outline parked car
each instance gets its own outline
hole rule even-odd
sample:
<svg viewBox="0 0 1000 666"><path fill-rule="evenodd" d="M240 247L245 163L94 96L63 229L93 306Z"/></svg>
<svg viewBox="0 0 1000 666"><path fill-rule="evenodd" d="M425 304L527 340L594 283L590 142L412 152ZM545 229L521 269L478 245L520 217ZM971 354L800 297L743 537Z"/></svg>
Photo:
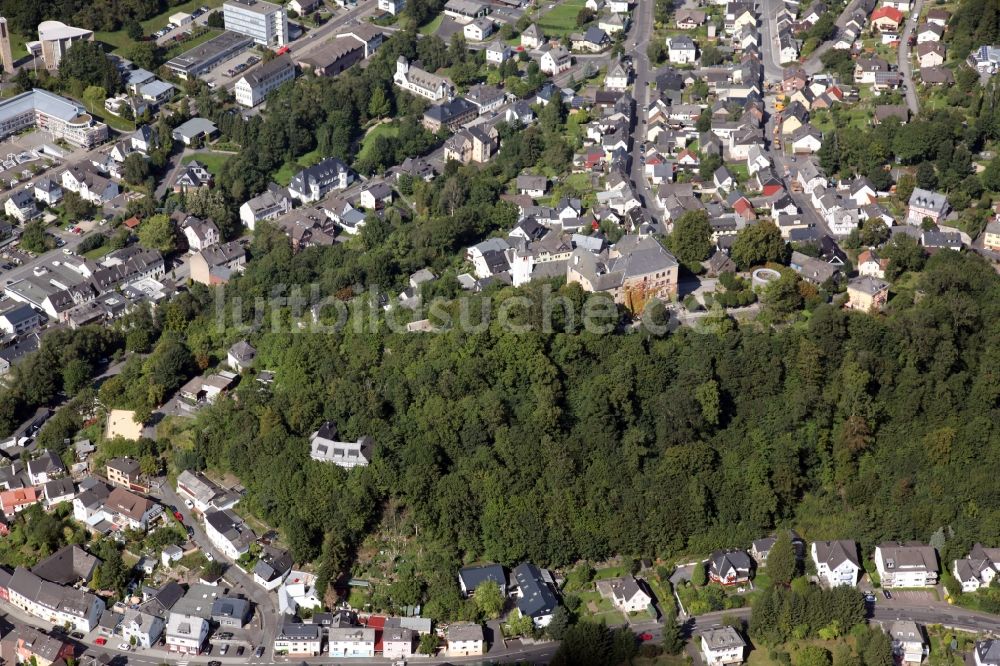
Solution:
<svg viewBox="0 0 1000 666"><path fill-rule="evenodd" d="M131 645L128 643L123 642L118 645L118 649L122 651L128 651L131 649Z"/></svg>
<svg viewBox="0 0 1000 666"><path fill-rule="evenodd" d="M245 647L240 645L237 649L236 654L238 656L243 656L243 655L245 651Z"/></svg>
<svg viewBox="0 0 1000 666"><path fill-rule="evenodd" d="M220 652L220 656L225 656L229 650L229 646L230 645L226 644L221 647Z"/></svg>
<svg viewBox="0 0 1000 666"><path fill-rule="evenodd" d="M883 590L883 594L886 599L892 599L892 594L887 590Z"/></svg>
<svg viewBox="0 0 1000 666"><path fill-rule="evenodd" d="M263 646L258 646L254 653L255 658L261 658L263 655L265 651L265 647Z"/></svg>

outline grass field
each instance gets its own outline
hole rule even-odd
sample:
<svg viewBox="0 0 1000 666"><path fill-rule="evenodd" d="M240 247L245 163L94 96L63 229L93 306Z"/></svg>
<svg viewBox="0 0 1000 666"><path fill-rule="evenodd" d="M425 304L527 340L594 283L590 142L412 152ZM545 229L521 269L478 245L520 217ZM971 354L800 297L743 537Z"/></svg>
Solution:
<svg viewBox="0 0 1000 666"><path fill-rule="evenodd" d="M576 19L581 9L585 7L585 0L564 0L539 18L538 25L547 36L562 36L576 30Z"/></svg>
<svg viewBox="0 0 1000 666"><path fill-rule="evenodd" d="M365 158L373 142L378 136L393 137L398 135L399 129L397 125L390 123L384 123L375 126L370 129L362 141L362 144L357 156L358 161Z"/></svg>
<svg viewBox="0 0 1000 666"><path fill-rule="evenodd" d="M304 167L310 166L319 162L322 157L316 149L303 155L294 162L286 162L273 176L273 180L281 186L287 186L296 173Z"/></svg>
<svg viewBox="0 0 1000 666"><path fill-rule="evenodd" d="M229 154L208 152L210 153L200 153L184 157L181 163L187 164L195 160L201 163L217 178L220 176L223 165L233 156Z"/></svg>
<svg viewBox="0 0 1000 666"><path fill-rule="evenodd" d="M171 7L162 13L151 18L141 22L144 34L148 35L168 25L169 16L178 12L190 13L199 7L204 6L215 8L221 6L224 0L189 0L179 5ZM130 44L132 40L128 37L124 29L112 32L95 32L95 40L103 42L114 47L116 51Z"/></svg>
<svg viewBox="0 0 1000 666"><path fill-rule="evenodd" d="M419 31L421 34L426 36L435 34L437 30L440 26L443 20L444 15L439 13L432 21L421 27Z"/></svg>

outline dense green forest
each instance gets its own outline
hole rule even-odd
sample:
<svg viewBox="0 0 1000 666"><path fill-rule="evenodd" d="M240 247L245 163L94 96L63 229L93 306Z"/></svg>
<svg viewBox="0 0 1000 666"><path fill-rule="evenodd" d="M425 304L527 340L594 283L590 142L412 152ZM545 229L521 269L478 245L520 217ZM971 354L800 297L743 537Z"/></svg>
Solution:
<svg viewBox="0 0 1000 666"><path fill-rule="evenodd" d="M975 255L946 252L933 256L917 280L917 299L901 293L886 317L849 313L824 304L779 330L715 320L711 326L658 338L644 333L605 335L563 332L516 334L494 325L482 331L416 335L348 328L333 334L270 331L255 336L260 366L277 371L277 382L269 390L247 381L237 396L199 414L192 448L175 451L175 464L235 471L250 491L245 505L282 529L299 560L317 560L325 581L347 568L353 548L378 519L387 499L406 509L426 548L394 602L430 599L433 615L447 617L460 609L452 572L463 560L488 559L510 564L526 558L553 566L616 554L667 556L746 544L778 524L796 525L807 538L856 537L866 553L882 538L925 538L948 526L943 561L964 553L973 540L1000 543L998 492L983 461L997 445L998 277ZM309 462L307 436L323 419L335 419L345 437L373 436L378 444L375 464L352 472ZM328 267L321 252L288 256L275 247L233 285L232 295L251 296L291 277L321 282ZM234 326L212 330L205 314L173 323L175 331L212 348L238 339ZM540 324L542 285L523 290L505 289L490 295L497 303L517 293L532 300L519 311L524 323ZM584 298L574 286L560 290L570 300Z"/></svg>

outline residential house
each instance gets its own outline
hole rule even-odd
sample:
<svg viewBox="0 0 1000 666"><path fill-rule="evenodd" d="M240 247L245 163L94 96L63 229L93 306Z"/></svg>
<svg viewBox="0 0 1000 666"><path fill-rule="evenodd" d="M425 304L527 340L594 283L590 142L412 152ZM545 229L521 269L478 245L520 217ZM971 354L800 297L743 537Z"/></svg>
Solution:
<svg viewBox="0 0 1000 666"><path fill-rule="evenodd" d="M712 581L725 585L735 585L749 582L753 569L753 563L750 557L745 551L737 550L720 550L713 553L709 558L708 575Z"/></svg>
<svg viewBox="0 0 1000 666"><path fill-rule="evenodd" d="M96 627L105 605L101 599L87 591L54 583L46 580L22 567L17 567L8 584L8 600L10 604L33 616L58 625L66 625L77 631L88 633Z"/></svg>
<svg viewBox="0 0 1000 666"><path fill-rule="evenodd" d="M168 651L191 655L199 655L209 632L209 624L207 620L197 616L173 612L169 612L165 630L165 642Z"/></svg>
<svg viewBox="0 0 1000 666"><path fill-rule="evenodd" d="M961 585L963 592L973 592L981 588L990 586L1000 571L1000 548L987 548L978 543L973 546L968 557L954 561L953 574Z"/></svg>
<svg viewBox="0 0 1000 666"><path fill-rule="evenodd" d="M917 27L916 32L916 39L917 45L932 42L940 42L943 36L944 30L944 26L933 23L926 23Z"/></svg>
<svg viewBox="0 0 1000 666"><path fill-rule="evenodd" d="M33 194L36 200L48 206L52 206L59 202L63 196L62 187L57 183L46 177L35 182Z"/></svg>
<svg viewBox="0 0 1000 666"><path fill-rule="evenodd" d="M963 245L960 232L925 231L920 236L921 245L926 249L930 250L949 249L957 251L961 249Z"/></svg>
<svg viewBox="0 0 1000 666"><path fill-rule="evenodd" d="M203 163L193 160L182 167L173 184L172 188L175 193L183 193L203 188L211 187L213 183L213 177L211 173Z"/></svg>
<svg viewBox="0 0 1000 666"><path fill-rule="evenodd" d="M51 508L58 504L66 502L70 502L74 499L76 492L75 485L72 478L64 477L47 482L43 487L42 491L44 498L46 508Z"/></svg>
<svg viewBox="0 0 1000 666"><path fill-rule="evenodd" d="M308 625L290 622L284 622L274 638L273 646L274 654L292 657L315 657L321 654L323 635L322 627L312 624Z"/></svg>
<svg viewBox="0 0 1000 666"><path fill-rule="evenodd" d="M540 176L525 174L517 176L516 185L519 194L530 196L534 199L538 199L544 195L548 187L548 179L545 175Z"/></svg>
<svg viewBox="0 0 1000 666"><path fill-rule="evenodd" d="M921 68L927 68L941 66L945 60L945 47L941 44L937 42L925 42L916 46L915 53L917 57L918 63Z"/></svg>
<svg viewBox="0 0 1000 666"><path fill-rule="evenodd" d="M694 30L706 22L706 12L695 9L681 8L676 11L674 16L675 20L675 25L678 29L687 30Z"/></svg>
<svg viewBox="0 0 1000 666"><path fill-rule="evenodd" d="M697 58L697 50L694 41L689 37L684 35L668 38L667 43L669 62L679 64L691 64L695 62Z"/></svg>
<svg viewBox="0 0 1000 666"><path fill-rule="evenodd" d="M772 549L777 540L776 534L771 536L753 541L750 550L750 554L754 561L759 566L765 564ZM805 550L805 541L793 530L787 530L797 558L800 560L804 558Z"/></svg>
<svg viewBox="0 0 1000 666"><path fill-rule="evenodd" d="M724 166L720 166L713 174L713 183L716 189L728 192L735 186L735 181L728 169Z"/></svg>
<svg viewBox="0 0 1000 666"><path fill-rule="evenodd" d="M938 579L938 564L936 551L933 547L921 544L903 544L896 542L887 542L876 547L874 557L876 568L884 588L903 587L924 587L936 585Z"/></svg>
<svg viewBox="0 0 1000 666"><path fill-rule="evenodd" d="M0 646L6 663L13 664L30 664L34 666L51 666L55 664L62 665L72 662L75 653L73 644L56 636L44 633L40 630L30 626L19 626L17 632L12 632L7 635L6 640L12 643L12 654L7 652L6 645Z"/></svg>
<svg viewBox="0 0 1000 666"><path fill-rule="evenodd" d="M162 618L156 615L146 613L130 607L125 613L119 629L124 639L138 648L149 649L157 644L164 632L166 624Z"/></svg>
<svg viewBox="0 0 1000 666"><path fill-rule="evenodd" d="M599 585L599 590L605 597L610 599L616 608L625 613L635 613L642 612L648 609L653 600L651 596L631 574L606 581L602 581L605 585Z"/></svg>
<svg viewBox="0 0 1000 666"><path fill-rule="evenodd" d="M36 564L31 570L33 574L45 580L58 585L71 586L89 583L100 564L101 560L77 545L67 545Z"/></svg>
<svg viewBox="0 0 1000 666"><path fill-rule="evenodd" d="M228 596L220 596L213 601L211 609L211 621L221 627L241 628L249 622L252 615L252 607L250 602L244 598Z"/></svg>
<svg viewBox="0 0 1000 666"><path fill-rule="evenodd" d="M909 620L897 620L889 626L888 633L892 641L892 650L894 655L901 657L902 664L920 664L929 651L929 645L920 626Z"/></svg>
<svg viewBox="0 0 1000 666"><path fill-rule="evenodd" d="M810 154L818 152L822 146L822 136L821 132L811 125L807 123L792 132L791 139L793 153L798 154Z"/></svg>
<svg viewBox="0 0 1000 666"><path fill-rule="evenodd" d="M501 65L511 58L513 53L512 49L507 43L500 40L495 40L489 44L485 50L487 64L497 66Z"/></svg>
<svg viewBox="0 0 1000 666"><path fill-rule="evenodd" d="M329 656L337 658L374 658L376 642L376 632L375 628L353 627L330 627L328 631Z"/></svg>
<svg viewBox="0 0 1000 666"><path fill-rule="evenodd" d="M950 210L946 196L940 193L927 190L918 187L913 190L909 200L906 222L911 225L920 226L925 218L929 218L933 223L938 224Z"/></svg>
<svg viewBox="0 0 1000 666"><path fill-rule="evenodd" d="M27 467L28 478L33 485L39 486L55 478L61 477L66 474L67 470L60 457L50 450L46 449L36 458L28 462Z"/></svg>
<svg viewBox="0 0 1000 666"><path fill-rule="evenodd" d="M256 536L240 517L228 509L220 511L208 511L205 515L205 532L213 546L231 560L235 560L248 552L251 544L256 540Z"/></svg>
<svg viewBox="0 0 1000 666"><path fill-rule="evenodd" d="M608 67L604 82L605 89L620 92L625 92L630 88L631 82L631 69L622 62L620 58L616 58Z"/></svg>
<svg viewBox="0 0 1000 666"><path fill-rule="evenodd" d="M849 281L847 286L848 300L845 307L865 312L877 312L883 309L888 299L889 283L876 277L868 276L862 276Z"/></svg>
<svg viewBox="0 0 1000 666"><path fill-rule="evenodd" d="M436 103L450 100L454 95L455 89L453 84L446 78L437 76L420 68L411 65L403 55L397 61L394 83L401 88L407 91Z"/></svg>
<svg viewBox="0 0 1000 666"><path fill-rule="evenodd" d="M243 203L239 210L241 220L248 229L253 231L257 222L278 218L291 210L292 206L291 201L287 194L287 190L272 183L265 192Z"/></svg>
<svg viewBox="0 0 1000 666"><path fill-rule="evenodd" d="M582 34L572 34L570 38L573 50L594 53L598 53L608 48L611 44L611 39L607 33L602 29L593 25Z"/></svg>
<svg viewBox="0 0 1000 666"><path fill-rule="evenodd" d="M463 32L466 39L470 41L483 41L492 35L495 27L493 21L484 17L480 17L463 26Z"/></svg>
<svg viewBox="0 0 1000 666"><path fill-rule="evenodd" d="M46 317L35 310L31 306L22 303L0 313L0 331L9 336L21 336L38 328L46 321Z"/></svg>
<svg viewBox="0 0 1000 666"><path fill-rule="evenodd" d="M203 220L189 215L182 224L182 229L191 252L197 252L219 243L221 238L218 228L212 220Z"/></svg>
<svg viewBox="0 0 1000 666"><path fill-rule="evenodd" d="M479 116L499 109L505 103L505 92L495 86L477 84L470 87L465 97L466 100L475 106L478 111Z"/></svg>
<svg viewBox="0 0 1000 666"><path fill-rule="evenodd" d="M923 84L928 85L940 85L947 86L955 84L955 79L952 70L945 67L937 66L939 67L920 68L920 79Z"/></svg>
<svg viewBox="0 0 1000 666"><path fill-rule="evenodd" d="M535 565L530 563L521 563L512 570L512 578L516 585L517 607L522 616L532 618L533 623L536 628L543 628L548 625L558 604L556 597L552 590L553 583L547 571L540 569Z"/></svg>
<svg viewBox="0 0 1000 666"><path fill-rule="evenodd" d="M550 76L555 76L571 68L572 66L572 55L562 47L555 47L543 53L540 59L540 68L541 72Z"/></svg>
<svg viewBox="0 0 1000 666"><path fill-rule="evenodd" d="M887 267L888 261L882 258L872 249L868 249L859 253L857 260L858 271L860 276L876 278L881 280L885 278L885 268Z"/></svg>
<svg viewBox="0 0 1000 666"><path fill-rule="evenodd" d="M1000 639L990 639L976 642L974 648L973 659L976 666L1000 666Z"/></svg>
<svg viewBox="0 0 1000 666"><path fill-rule="evenodd" d="M458 578L462 594L467 597L472 596L479 585L488 582L495 582L500 590L502 596L507 597L507 579L503 567L497 564L480 565L463 567L459 572Z"/></svg>
<svg viewBox="0 0 1000 666"><path fill-rule="evenodd" d="M99 206L119 195L119 189L116 183L93 171L88 168L72 167L61 173L61 182L63 189L76 193L85 200Z"/></svg>
<svg viewBox="0 0 1000 666"><path fill-rule="evenodd" d="M405 0L378 0L378 9L391 15L395 16L399 15L405 6Z"/></svg>
<svg viewBox="0 0 1000 666"><path fill-rule="evenodd" d="M109 481L114 485L129 489L136 487L136 489L142 490L146 487L141 483L142 479L141 466L137 460L128 458L113 458L106 463L106 475Z"/></svg>
<svg viewBox="0 0 1000 666"><path fill-rule="evenodd" d="M241 373L252 366L257 353L257 350L245 340L241 340L230 347L227 353L227 365L236 372Z"/></svg>
<svg viewBox="0 0 1000 666"><path fill-rule="evenodd" d="M382 633L383 658L397 660L405 660L410 658L414 653L413 649L416 633L413 629L402 627L392 627L386 626Z"/></svg>
<svg viewBox="0 0 1000 666"><path fill-rule="evenodd" d="M840 272L838 267L830 264L825 261L808 256L798 252L793 252L791 258L790 267L802 276L804 280L818 286L829 280L836 278Z"/></svg>
<svg viewBox="0 0 1000 666"><path fill-rule="evenodd" d="M6 214L22 224L40 215L40 212L36 205L36 200L32 189L20 189L14 191L4 204L4 210Z"/></svg>
<svg viewBox="0 0 1000 666"><path fill-rule="evenodd" d="M237 240L226 243L208 247L194 254L190 261L190 274L192 281L209 286L226 283L233 274L242 272L246 263L246 250Z"/></svg>
<svg viewBox="0 0 1000 666"><path fill-rule="evenodd" d="M456 623L449 626L447 633L447 645L446 652L448 657L482 656L486 652L485 638L482 626L478 624L466 623Z"/></svg>
<svg viewBox="0 0 1000 666"><path fill-rule="evenodd" d="M994 217L986 226L984 234L984 246L991 250L1000 251L1000 219Z"/></svg>
<svg viewBox="0 0 1000 666"><path fill-rule="evenodd" d="M374 442L371 437L363 436L355 442L345 442L339 441L337 425L331 421L325 421L310 437L310 459L320 462L330 462L347 469L352 469L356 467L367 466L371 462L374 446Z"/></svg>
<svg viewBox="0 0 1000 666"><path fill-rule="evenodd" d="M832 587L843 585L854 586L857 582L862 569L856 542L848 540L818 541L811 544L811 557L816 567L818 576L825 586Z"/></svg>
<svg viewBox="0 0 1000 666"><path fill-rule="evenodd" d="M189 120L177 127L172 132L172 138L181 142L188 146L194 146L206 141L213 137L218 131L217 127L212 122L200 117L196 117Z"/></svg>
<svg viewBox="0 0 1000 666"><path fill-rule="evenodd" d="M354 181L354 174L348 166L338 158L326 158L316 164L299 171L292 179L288 188L289 195L305 203L318 201L331 191L336 189L341 190L346 188Z"/></svg>
<svg viewBox="0 0 1000 666"><path fill-rule="evenodd" d="M545 36L536 24L532 23L520 34L520 45L525 49L536 49L542 46L546 41Z"/></svg>
<svg viewBox="0 0 1000 666"><path fill-rule="evenodd" d="M447 139L444 146L444 157L446 161L454 160L463 164L488 162L495 154L499 147L499 136L495 127L478 125L469 128L465 128Z"/></svg>
<svg viewBox="0 0 1000 666"><path fill-rule="evenodd" d="M605 31L608 35L614 35L623 32L626 26L626 23L621 14L615 13L610 14L599 18L597 27L601 30Z"/></svg>
<svg viewBox="0 0 1000 666"><path fill-rule="evenodd" d="M253 571L254 582L269 591L276 590L290 573L293 562L290 553L276 547L264 545Z"/></svg>
<svg viewBox="0 0 1000 666"><path fill-rule="evenodd" d="M746 641L735 628L727 626L716 629L712 629L703 634L701 638L702 655L707 666L722 666L730 664L739 664L743 663L747 645Z"/></svg>
<svg viewBox="0 0 1000 666"><path fill-rule="evenodd" d="M162 505L137 495L122 487L115 487L104 502L104 511L107 520L120 529L131 529L139 531L146 531L152 522L164 512Z"/></svg>
<svg viewBox="0 0 1000 666"><path fill-rule="evenodd" d="M890 72L889 65L886 61L876 56L870 57L860 57L855 61L854 80L855 84L875 84L877 80L877 74Z"/></svg>
<svg viewBox="0 0 1000 666"><path fill-rule="evenodd" d="M870 21L873 30L883 33L898 33L900 29L903 19L903 13L896 8L885 5L874 11L871 15Z"/></svg>
<svg viewBox="0 0 1000 666"><path fill-rule="evenodd" d="M928 24L935 25L943 28L946 27L951 15L947 10L935 8L928 11L925 18Z"/></svg>

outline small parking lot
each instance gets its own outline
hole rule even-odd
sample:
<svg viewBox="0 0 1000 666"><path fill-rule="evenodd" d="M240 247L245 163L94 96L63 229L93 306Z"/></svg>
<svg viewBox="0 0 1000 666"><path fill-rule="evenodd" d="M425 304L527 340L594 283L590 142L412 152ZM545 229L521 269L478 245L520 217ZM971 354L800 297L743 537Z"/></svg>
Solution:
<svg viewBox="0 0 1000 666"><path fill-rule="evenodd" d="M914 605L925 606L929 604L938 602L939 598L934 590L889 590L892 597L891 601L901 605ZM876 592L877 600L887 601L882 593Z"/></svg>

